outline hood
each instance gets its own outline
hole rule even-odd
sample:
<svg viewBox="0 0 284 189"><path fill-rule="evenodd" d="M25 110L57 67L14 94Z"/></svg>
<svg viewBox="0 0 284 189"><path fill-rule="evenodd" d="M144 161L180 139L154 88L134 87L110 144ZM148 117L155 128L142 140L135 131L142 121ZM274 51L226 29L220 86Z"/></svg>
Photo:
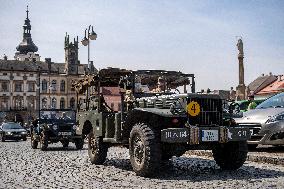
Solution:
<svg viewBox="0 0 284 189"><path fill-rule="evenodd" d="M8 132L26 132L26 130L24 129L2 129L3 131Z"/></svg>
<svg viewBox="0 0 284 189"><path fill-rule="evenodd" d="M284 108L266 108L264 109L256 109L250 110L244 113L242 118L237 118L235 119L237 123L259 123L263 124L271 117L279 114L283 112L284 112Z"/></svg>

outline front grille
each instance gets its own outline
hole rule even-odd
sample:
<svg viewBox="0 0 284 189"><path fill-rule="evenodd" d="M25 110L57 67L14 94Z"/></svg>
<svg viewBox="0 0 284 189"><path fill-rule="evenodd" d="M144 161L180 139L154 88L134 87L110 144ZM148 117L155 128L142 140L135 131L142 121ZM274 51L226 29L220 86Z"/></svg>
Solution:
<svg viewBox="0 0 284 189"><path fill-rule="evenodd" d="M193 101L197 102L200 106L200 113L196 116L195 117L188 115L188 119L190 124L193 125L198 125L202 126L203 125L222 125L222 109L223 103L222 105L222 100L217 98L212 99L210 98L190 98L188 99L188 103L189 103Z"/></svg>
<svg viewBox="0 0 284 189"><path fill-rule="evenodd" d="M12 135L17 135L21 134L21 132L17 132L15 131L10 133L14 134Z"/></svg>
<svg viewBox="0 0 284 189"><path fill-rule="evenodd" d="M61 132L67 132L72 131L73 128L72 125L59 125L58 127L58 131Z"/></svg>

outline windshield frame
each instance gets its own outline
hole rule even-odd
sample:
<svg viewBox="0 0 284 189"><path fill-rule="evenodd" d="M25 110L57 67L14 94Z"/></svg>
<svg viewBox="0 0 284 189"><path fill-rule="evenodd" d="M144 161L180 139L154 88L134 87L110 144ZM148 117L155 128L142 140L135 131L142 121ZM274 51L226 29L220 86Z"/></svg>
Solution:
<svg viewBox="0 0 284 189"><path fill-rule="evenodd" d="M75 110L67 109L51 109L53 110L47 109L44 109L40 110L40 115L39 120L54 121L63 121L61 120L68 121L75 121L76 119L76 112ZM66 114L67 112L67 119L64 119L63 116L64 112Z"/></svg>

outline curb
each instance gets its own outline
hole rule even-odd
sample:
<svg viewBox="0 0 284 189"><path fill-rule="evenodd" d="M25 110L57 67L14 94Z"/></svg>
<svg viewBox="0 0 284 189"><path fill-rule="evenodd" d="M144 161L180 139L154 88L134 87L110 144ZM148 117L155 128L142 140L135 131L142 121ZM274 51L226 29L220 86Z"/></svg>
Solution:
<svg viewBox="0 0 284 189"><path fill-rule="evenodd" d="M266 163L271 164L284 166L284 158L275 157L277 158L272 157L262 156L253 155L248 153L247 161L249 161L261 163ZM201 150L190 150L192 151L188 151L184 154L191 155L202 156L209 157L213 157L212 153L211 151Z"/></svg>

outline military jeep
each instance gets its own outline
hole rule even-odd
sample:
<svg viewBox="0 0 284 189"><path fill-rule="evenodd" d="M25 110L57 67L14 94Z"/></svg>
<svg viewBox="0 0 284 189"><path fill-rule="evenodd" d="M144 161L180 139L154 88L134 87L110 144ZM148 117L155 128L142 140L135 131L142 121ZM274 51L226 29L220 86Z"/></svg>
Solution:
<svg viewBox="0 0 284 189"><path fill-rule="evenodd" d="M76 111L69 109L42 109L39 113L39 119L32 125L31 134L31 147L35 150L38 146L39 142L41 150L46 150L50 143L54 143L61 142L64 148L68 148L69 142L74 142L77 149L82 149L83 147L84 141L81 135L77 135L75 131L76 129Z"/></svg>
<svg viewBox="0 0 284 189"><path fill-rule="evenodd" d="M150 176L156 173L162 162L168 160L174 156L180 156L189 150L194 150L203 149L212 150L215 161L222 169L234 170L242 166L246 159L247 155L247 140L250 136L249 129L238 127L232 118L223 119L223 106L225 102L220 96L212 94L199 94L195 93L195 78L193 74L186 74L174 71L152 70L141 70L135 71L110 68L100 70L97 74L88 76L84 79L72 84L78 93L85 93L87 99L80 103L77 116L79 126L75 133L88 137L88 152L91 163L96 164L103 164L106 160L108 148L112 146L120 145L129 148L130 160L132 166L137 175L144 176ZM183 93L179 92L184 89Z"/></svg>

